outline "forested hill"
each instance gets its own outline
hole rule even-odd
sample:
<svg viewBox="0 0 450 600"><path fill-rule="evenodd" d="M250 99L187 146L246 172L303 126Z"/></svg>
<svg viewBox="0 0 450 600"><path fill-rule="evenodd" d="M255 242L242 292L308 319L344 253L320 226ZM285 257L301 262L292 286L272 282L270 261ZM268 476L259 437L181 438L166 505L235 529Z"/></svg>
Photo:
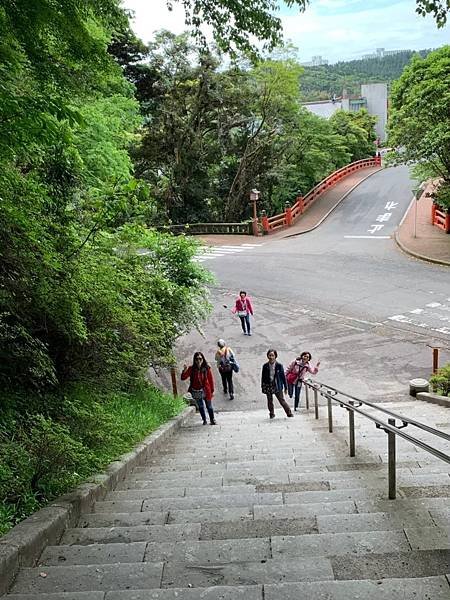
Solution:
<svg viewBox="0 0 450 600"><path fill-rule="evenodd" d="M360 85L364 83L374 83L385 82L390 83L401 75L404 68L415 54L425 57L432 50L424 50L417 52L406 50L394 55L377 58L370 58L337 63L333 65L314 67L305 67L301 81L302 95L306 101L327 99L335 95L340 96L344 87L350 95L356 95L360 93Z"/></svg>

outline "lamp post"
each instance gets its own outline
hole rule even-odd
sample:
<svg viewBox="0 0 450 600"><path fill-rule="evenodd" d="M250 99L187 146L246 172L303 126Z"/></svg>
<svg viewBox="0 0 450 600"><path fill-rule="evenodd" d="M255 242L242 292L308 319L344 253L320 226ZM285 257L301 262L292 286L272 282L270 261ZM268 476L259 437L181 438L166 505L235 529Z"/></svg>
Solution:
<svg viewBox="0 0 450 600"><path fill-rule="evenodd" d="M250 193L250 203L253 204L253 214L252 225L253 235L258 236L259 234L258 224L257 211L257 201L258 201L260 197L260 193L261 192L256 189L252 189Z"/></svg>

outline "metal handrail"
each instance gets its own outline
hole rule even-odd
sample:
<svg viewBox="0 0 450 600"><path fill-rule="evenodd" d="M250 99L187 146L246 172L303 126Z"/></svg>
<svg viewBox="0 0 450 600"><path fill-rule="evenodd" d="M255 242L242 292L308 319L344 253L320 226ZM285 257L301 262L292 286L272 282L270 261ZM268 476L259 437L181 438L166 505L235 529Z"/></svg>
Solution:
<svg viewBox="0 0 450 600"><path fill-rule="evenodd" d="M309 389L313 389L314 397L315 418L319 419L318 400L318 394L327 398L328 418L328 432L333 433L332 403L333 401L346 409L349 415L349 438L350 456L355 457L355 439L354 416L355 412L367 418L375 423L376 428L384 430L388 437L388 465L389 499L396 499L396 439L397 435L444 461L450 464L450 456L422 441L400 430L411 424L416 427L450 441L450 435L419 422L384 408L365 400L360 399L340 391L333 387L310 379L305 381L306 407L309 411ZM395 418L388 418L388 423L373 415L359 408L364 405L368 406ZM396 426L395 419L401 421L401 425ZM338 395L345 396L348 400L338 397Z"/></svg>
<svg viewBox="0 0 450 600"><path fill-rule="evenodd" d="M356 401L387 414L395 418L419 428L432 434L443 438L450 442L450 434L446 434L446 433L410 418L399 414L379 406L376 404L366 400L362 400L356 397L341 391L336 388L314 380L314 384L320 385L320 388L325 388L328 390L332 390L336 393Z"/></svg>

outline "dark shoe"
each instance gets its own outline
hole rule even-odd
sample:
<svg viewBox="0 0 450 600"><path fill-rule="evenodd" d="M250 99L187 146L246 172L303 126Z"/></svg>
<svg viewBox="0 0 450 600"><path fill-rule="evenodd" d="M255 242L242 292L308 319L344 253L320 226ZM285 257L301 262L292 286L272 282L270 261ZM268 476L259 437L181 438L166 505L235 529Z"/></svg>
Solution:
<svg viewBox="0 0 450 600"><path fill-rule="evenodd" d="M294 417L293 413L291 412L287 414L287 417Z"/></svg>
<svg viewBox="0 0 450 600"><path fill-rule="evenodd" d="M210 424L212 425L216 425L217 424L215 420L212 420Z"/></svg>
<svg viewBox="0 0 450 600"><path fill-rule="evenodd" d="M233 400L234 399L234 395L232 394L230 394L230 400Z"/></svg>
<svg viewBox="0 0 450 600"><path fill-rule="evenodd" d="M275 418L275 414L270 414L269 417L270 415L270 419L271 419Z"/></svg>
<svg viewBox="0 0 450 600"><path fill-rule="evenodd" d="M249 332L247 332L247 335L249 336L253 335Z"/></svg>
<svg viewBox="0 0 450 600"><path fill-rule="evenodd" d="M203 422L203 425L207 425L207 421L205 419Z"/></svg>
<svg viewBox="0 0 450 600"><path fill-rule="evenodd" d="M224 388L223 391L224 394L227 394L228 393L227 389Z"/></svg>

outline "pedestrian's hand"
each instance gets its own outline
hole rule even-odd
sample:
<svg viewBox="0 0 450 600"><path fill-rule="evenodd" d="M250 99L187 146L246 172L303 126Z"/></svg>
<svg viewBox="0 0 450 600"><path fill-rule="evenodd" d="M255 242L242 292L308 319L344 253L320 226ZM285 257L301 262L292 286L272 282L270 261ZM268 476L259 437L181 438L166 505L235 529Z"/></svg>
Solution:
<svg viewBox="0 0 450 600"><path fill-rule="evenodd" d="M183 364L183 371L184 371L188 368L186 364Z"/></svg>
<svg viewBox="0 0 450 600"><path fill-rule="evenodd" d="M320 362L319 360L317 363L317 367L319 367L321 363Z"/></svg>

